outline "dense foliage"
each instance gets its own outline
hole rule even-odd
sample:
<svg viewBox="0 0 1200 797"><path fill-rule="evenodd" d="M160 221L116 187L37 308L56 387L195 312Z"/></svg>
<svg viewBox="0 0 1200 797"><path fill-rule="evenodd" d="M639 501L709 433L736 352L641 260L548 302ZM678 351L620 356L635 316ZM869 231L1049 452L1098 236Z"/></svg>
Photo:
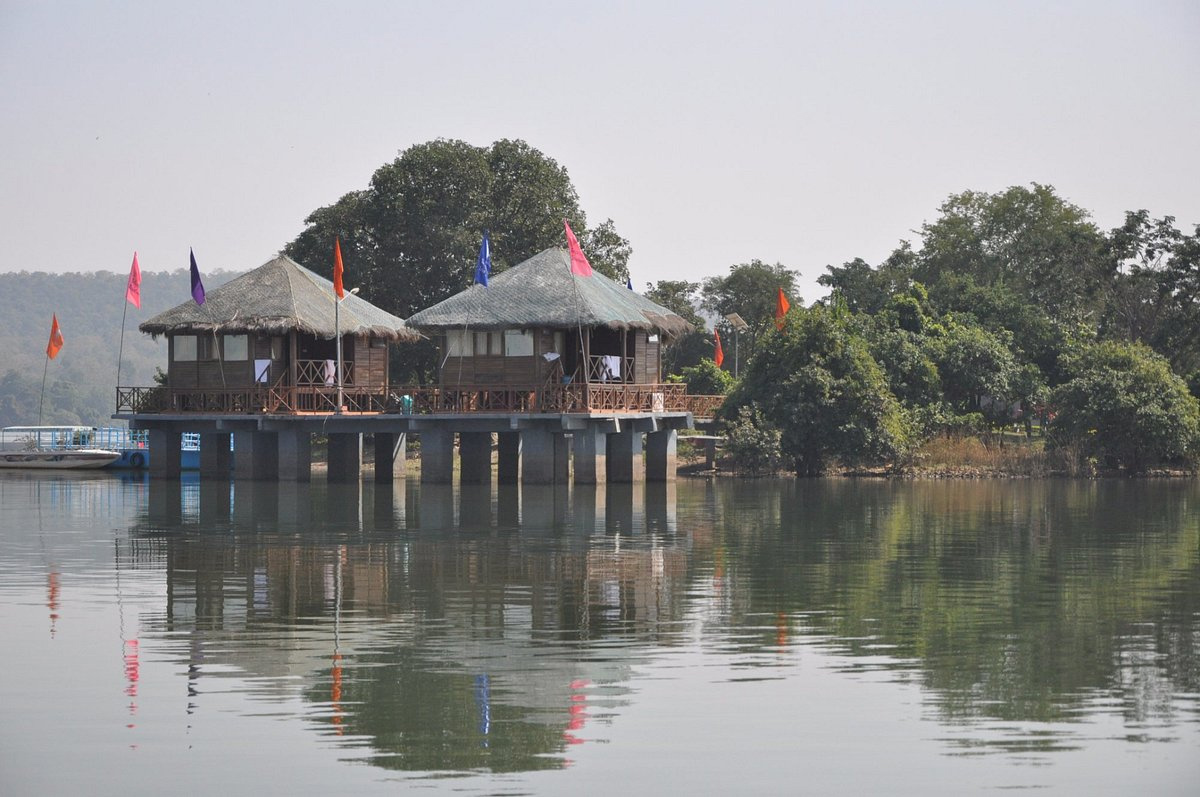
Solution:
<svg viewBox="0 0 1200 797"><path fill-rule="evenodd" d="M470 286L483 231L489 231L494 274L553 246L565 246L563 219L569 221L594 269L624 283L628 275L629 243L617 233L611 219L590 228L566 169L522 140L501 140L488 147L477 147L462 141L440 139L411 147L375 172L367 188L346 194L334 204L315 210L306 220L307 227L285 250L297 261L319 272L331 269L335 237L340 239L348 286L360 287L362 297L403 319ZM392 372L397 379L431 377L436 359L431 343L411 347L394 361Z"/></svg>

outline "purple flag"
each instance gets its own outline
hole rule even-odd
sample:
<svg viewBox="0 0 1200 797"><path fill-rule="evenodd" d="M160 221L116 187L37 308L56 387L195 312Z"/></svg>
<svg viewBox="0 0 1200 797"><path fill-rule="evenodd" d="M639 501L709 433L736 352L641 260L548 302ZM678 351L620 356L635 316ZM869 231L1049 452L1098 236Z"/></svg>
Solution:
<svg viewBox="0 0 1200 797"><path fill-rule="evenodd" d="M193 252L190 250L190 263L191 293L193 298L198 305L202 305L205 301L205 290L199 272L195 257Z"/></svg>

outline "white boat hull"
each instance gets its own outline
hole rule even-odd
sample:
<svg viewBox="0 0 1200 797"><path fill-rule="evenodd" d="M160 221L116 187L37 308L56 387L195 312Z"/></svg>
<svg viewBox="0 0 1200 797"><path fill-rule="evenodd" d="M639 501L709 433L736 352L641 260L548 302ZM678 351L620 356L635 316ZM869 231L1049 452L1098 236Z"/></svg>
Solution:
<svg viewBox="0 0 1200 797"><path fill-rule="evenodd" d="M23 451L8 451L0 452L0 468L17 469L82 469L101 468L119 459L121 455L119 452L97 449L65 449L67 450Z"/></svg>

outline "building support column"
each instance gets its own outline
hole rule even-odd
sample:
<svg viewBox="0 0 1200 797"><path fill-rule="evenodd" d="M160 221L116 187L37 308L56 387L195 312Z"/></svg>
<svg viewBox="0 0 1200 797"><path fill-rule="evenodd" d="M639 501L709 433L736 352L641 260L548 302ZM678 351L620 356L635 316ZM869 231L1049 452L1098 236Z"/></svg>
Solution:
<svg viewBox="0 0 1200 797"><path fill-rule="evenodd" d="M390 483L397 477L403 478L405 474L405 462L404 455L406 443L406 434L402 432L375 432L373 436L374 442L374 481L378 484Z"/></svg>
<svg viewBox="0 0 1200 797"><path fill-rule="evenodd" d="M677 474L677 434L675 430L670 429L654 432L648 432L646 438L646 480L659 482L666 481L673 481Z"/></svg>
<svg viewBox="0 0 1200 797"><path fill-rule="evenodd" d="M200 433L199 466L201 478L213 478L229 480L231 464L230 437L229 433L206 433Z"/></svg>
<svg viewBox="0 0 1200 797"><path fill-rule="evenodd" d="M181 432L156 428L150 428L148 434L148 438L150 461L150 477L155 478L179 479L181 470Z"/></svg>
<svg viewBox="0 0 1200 797"><path fill-rule="evenodd" d="M327 481L334 483L355 483L361 480L362 452L362 433L332 433L328 435L327 460Z"/></svg>
<svg viewBox="0 0 1200 797"><path fill-rule="evenodd" d="M460 484L469 485L491 484L491 468L492 436L491 432L459 432Z"/></svg>
<svg viewBox="0 0 1200 797"><path fill-rule="evenodd" d="M610 483L630 483L643 482L645 478L645 464L643 458L643 449L642 432L625 431L607 434L607 478Z"/></svg>
<svg viewBox="0 0 1200 797"><path fill-rule="evenodd" d="M600 427L591 425L584 429L573 431L574 483L579 484L604 484L607 478L607 433Z"/></svg>
<svg viewBox="0 0 1200 797"><path fill-rule="evenodd" d="M522 482L526 484L542 484L567 483L569 472L569 454L565 435L553 433L542 427L534 426L521 430L521 460Z"/></svg>
<svg viewBox="0 0 1200 797"><path fill-rule="evenodd" d="M306 483L311 481L311 433L297 429L283 429L278 432L278 475L280 480Z"/></svg>
<svg viewBox="0 0 1200 797"><path fill-rule="evenodd" d="M498 446L497 480L499 484L517 484L520 480L521 448L521 432L501 432L497 434Z"/></svg>
<svg viewBox="0 0 1200 797"><path fill-rule="evenodd" d="M451 484L453 480L453 449L454 433L444 429L425 429L420 431L421 455L421 482L433 484Z"/></svg>
<svg viewBox="0 0 1200 797"><path fill-rule="evenodd" d="M250 431L235 431L233 435L234 445L234 477L241 480L274 480L278 478L278 435L274 432Z"/></svg>

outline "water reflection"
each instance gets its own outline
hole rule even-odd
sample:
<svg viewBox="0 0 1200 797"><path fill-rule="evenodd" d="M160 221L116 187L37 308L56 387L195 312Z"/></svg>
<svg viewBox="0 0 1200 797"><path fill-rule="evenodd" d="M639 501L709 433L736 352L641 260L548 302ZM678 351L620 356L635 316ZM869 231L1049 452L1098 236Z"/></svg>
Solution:
<svg viewBox="0 0 1200 797"><path fill-rule="evenodd" d="M30 588L52 634L71 612L72 577L82 570L80 550L32 529L100 521L101 535L120 518L105 554L120 612L120 651L129 725L145 723L139 691L148 667L168 665L185 683L176 694L189 718L212 713L221 696L236 692L258 702L302 698L302 720L331 746L386 769L426 772L514 772L561 768L588 742L613 741L649 679L684 681L696 699L672 705L682 723L680 747L717 730L703 697L714 683L804 682L799 661L814 661L847 683L860 679L917 687L941 755L957 758L999 753L1021 763L1088 747L1103 739L1141 747L1197 739L1200 714L1200 489L1194 481L1067 482L704 481L582 488L351 484L45 481L0 480L0 500L33 508L22 520L30 534L4 540L6 557L40 565L45 576ZM17 567L0 570L0 589L19 583ZM1116 730L1097 732L1100 719Z"/></svg>

